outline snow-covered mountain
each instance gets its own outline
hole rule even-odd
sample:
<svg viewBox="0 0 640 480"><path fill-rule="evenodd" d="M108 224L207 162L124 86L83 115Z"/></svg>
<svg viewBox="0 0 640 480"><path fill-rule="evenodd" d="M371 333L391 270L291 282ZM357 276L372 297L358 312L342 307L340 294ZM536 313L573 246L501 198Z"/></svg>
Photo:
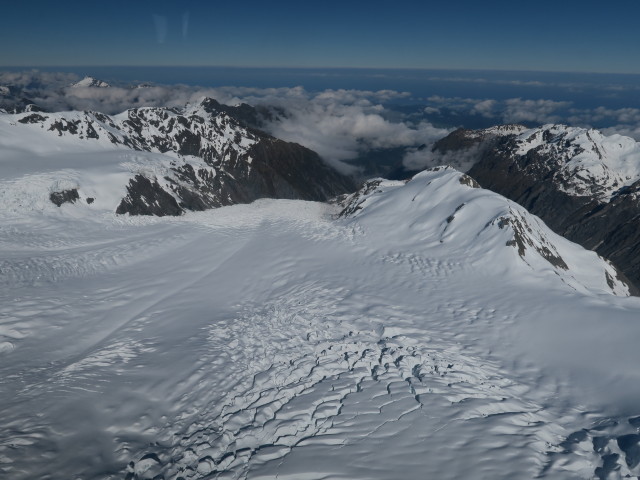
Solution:
<svg viewBox="0 0 640 480"><path fill-rule="evenodd" d="M421 173L408 182L372 181L337 205L293 200L267 200L168 217L118 215L108 208L99 215L87 205L54 205L45 197L46 208L0 209L0 474L13 480L48 479L293 479L488 478L497 480L591 478L638 475L638 429L640 304L606 261L551 232L540 220L498 194L480 188L467 176L447 167ZM94 170L109 184L113 151L123 151L123 161L132 161L129 147L111 143L98 127L117 135L106 122L93 121L99 139L87 138L87 127L47 131L59 118L19 126L52 136L55 142L29 146L31 187L48 186L52 172ZM79 151L70 166L69 148L52 157L50 149L69 141L73 146L104 145ZM27 167L10 162L2 165L6 177ZM142 164L160 153L138 150ZM3 192L21 192L3 181ZM117 126L130 118L112 119Z"/></svg>
<svg viewBox="0 0 640 480"><path fill-rule="evenodd" d="M86 87L99 88L105 88L110 87L110 84L104 81L95 78L90 76L86 76L79 81L72 84L71 87L74 88L81 87L88 88Z"/></svg>
<svg viewBox="0 0 640 480"><path fill-rule="evenodd" d="M449 167L437 167L418 174L409 183L383 180L371 180L358 192L347 197L343 202L344 208L340 216L358 219L358 224L367 226L369 215L379 230L388 232L386 237L396 245L408 241L415 250L416 235L431 248L442 247L454 257L466 255L484 260L505 269L528 267L523 276L552 271L563 282L579 291L598 290L628 296L630 289L613 266L593 252L585 251L551 231L544 223L517 204L495 193L482 189L472 178Z"/></svg>
<svg viewBox="0 0 640 480"><path fill-rule="evenodd" d="M282 141L249 127L230 114L232 107L224 107L210 98L181 109L155 108L137 108L112 117L96 112L27 113L0 116L0 145L4 175L0 193L7 208L15 210L46 208L47 199L59 206L65 202L97 211L114 211L132 214L179 215L188 210L198 210L252 201L258 198L298 198L310 200L323 200L355 189L352 182L329 167L313 152L299 145Z"/></svg>
<svg viewBox="0 0 640 480"><path fill-rule="evenodd" d="M596 130L556 125L547 125L532 129L514 125L481 130L458 130L436 144L434 148L442 156L473 157L473 165L467 172L484 187L498 192L519 203L533 213L540 216L553 230L613 261L636 285L640 285L640 178L640 145L633 139L617 135L606 136Z"/></svg>

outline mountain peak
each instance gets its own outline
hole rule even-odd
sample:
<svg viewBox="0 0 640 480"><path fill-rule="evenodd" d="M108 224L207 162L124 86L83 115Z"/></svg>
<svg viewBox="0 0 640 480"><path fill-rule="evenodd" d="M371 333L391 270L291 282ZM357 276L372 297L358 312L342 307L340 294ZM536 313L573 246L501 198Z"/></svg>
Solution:
<svg viewBox="0 0 640 480"><path fill-rule="evenodd" d="M95 78L91 76L85 76L83 79L71 85L71 87L75 88L82 87L88 87L103 88L110 87L110 84L101 80Z"/></svg>
<svg viewBox="0 0 640 480"><path fill-rule="evenodd" d="M356 220L364 228L377 231L392 245L410 244L412 248L447 249L454 257L458 255L473 259L478 268L494 269L498 266L505 271L527 273L554 281L560 281L579 291L598 291L624 296L629 295L632 289L614 267L595 253L584 249L556 234L539 219L517 204L496 193L480 188L466 175L450 167L438 167L420 172L407 182L378 179L367 183L360 191L348 197L343 203L342 217Z"/></svg>

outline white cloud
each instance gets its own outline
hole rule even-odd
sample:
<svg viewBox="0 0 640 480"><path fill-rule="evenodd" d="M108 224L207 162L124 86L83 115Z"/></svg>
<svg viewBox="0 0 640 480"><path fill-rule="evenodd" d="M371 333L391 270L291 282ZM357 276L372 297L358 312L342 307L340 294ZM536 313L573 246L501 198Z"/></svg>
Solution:
<svg viewBox="0 0 640 480"><path fill-rule="evenodd" d="M608 123L615 122L621 124L625 124L640 125L640 109L634 108L629 108L613 109L602 107L598 107L594 109L588 110L572 109L569 120L575 123L594 124L605 122Z"/></svg>
<svg viewBox="0 0 640 480"><path fill-rule="evenodd" d="M426 100L430 103L424 110L425 114L435 113L435 109L441 113L445 108L453 114L464 115L476 115L495 120L496 123L518 123L522 122L543 124L563 121L565 113L571 105L571 102L559 101L544 99L533 99L512 98L504 100L432 96Z"/></svg>
<svg viewBox="0 0 640 480"><path fill-rule="evenodd" d="M475 145L461 150L442 152L438 151L434 152L430 148L418 149L410 149L405 155L403 159L403 165L409 170L421 170L432 167L443 165L448 165L453 167L460 171L465 172L469 170L473 164L477 162L482 152L481 145Z"/></svg>
<svg viewBox="0 0 640 480"><path fill-rule="evenodd" d="M640 142L640 123L635 125L617 125L601 129L604 134L609 135L617 134L630 137Z"/></svg>
<svg viewBox="0 0 640 480"><path fill-rule="evenodd" d="M271 97L257 102L282 108L286 113L267 124L266 129L276 137L302 144L316 151L324 158L335 165L340 161L353 159L370 150L399 147L413 147L423 144L430 144L447 134L448 130L437 128L426 122L415 124L388 120L385 115L385 108L377 101L385 101L394 96L400 96L404 94L387 91L377 92L330 90L315 94L309 94L303 91L297 92L302 94L295 97L287 96L280 98Z"/></svg>
<svg viewBox="0 0 640 480"><path fill-rule="evenodd" d="M565 109L571 105L571 102L556 101L540 99L538 100L529 100L518 98L509 99L504 102L505 107L502 116L503 120L507 123L534 122L535 123L554 123L562 121L562 116L558 114L558 110Z"/></svg>
<svg viewBox="0 0 640 480"><path fill-rule="evenodd" d="M429 122L412 123L396 113L394 120L382 103L407 97L410 93L388 90L374 91L337 89L314 93L306 91L303 87L283 88L268 88L230 87L208 88L179 85L134 88L113 86L109 88L69 88L70 84L77 80L76 76L48 74L40 72L28 72L11 77L0 74L0 84L18 84L24 88L35 85L31 97L38 105L51 110L92 110L112 114L118 113L130 108L150 106L181 107L188 103L195 103L206 97L211 97L224 104L235 105L242 103L270 108L273 114L262 127L269 133L279 138L301 144L316 151L326 160L344 171L347 167L342 161L356 158L370 150L399 147L416 147L422 144L429 144L446 135L448 130L433 127ZM55 80L55 88L47 87L49 80Z"/></svg>
<svg viewBox="0 0 640 480"><path fill-rule="evenodd" d="M490 99L482 100L474 104L470 113L480 115L487 118L491 118L495 116L498 103L496 100Z"/></svg>

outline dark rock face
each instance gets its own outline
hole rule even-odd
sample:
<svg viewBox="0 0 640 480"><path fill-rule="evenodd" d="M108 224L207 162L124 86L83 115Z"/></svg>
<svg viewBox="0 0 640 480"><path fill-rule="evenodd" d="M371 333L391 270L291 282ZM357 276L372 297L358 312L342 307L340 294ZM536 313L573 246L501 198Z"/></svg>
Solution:
<svg viewBox="0 0 640 480"><path fill-rule="evenodd" d="M524 258L527 248L531 248L538 252L540 255L552 265L563 270L568 270L568 266L553 245L543 240L542 245L537 245L533 242L531 236L527 233L532 233L532 229L524 219L514 216L500 218L497 225L502 229L510 226L514 233L514 238L505 244L517 248L520 258ZM610 288L613 288L613 279L609 279Z"/></svg>
<svg viewBox="0 0 640 480"><path fill-rule="evenodd" d="M271 138L254 144L245 155L232 155L229 163L212 162L217 174L212 175L210 169L196 168L189 164L172 168L174 178L168 177L164 178L169 182L169 189L179 200L178 205L185 210L197 211L240 203L249 203L261 198L299 199L315 201L325 201L337 195L354 190L355 186L350 179L341 175L323 162L316 153L299 145Z"/></svg>
<svg viewBox="0 0 640 480"><path fill-rule="evenodd" d="M18 122L25 124L41 123L41 122L45 121L48 117L40 115L36 113L32 113L34 114L28 115L18 120Z"/></svg>
<svg viewBox="0 0 640 480"><path fill-rule="evenodd" d="M52 203L59 207L65 203L75 203L75 201L79 199L79 194L77 189L63 190L65 191L55 192L51 193L49 197Z"/></svg>
<svg viewBox="0 0 640 480"><path fill-rule="evenodd" d="M314 152L300 145L271 138L266 141L259 142L252 147L250 154L253 158L253 169L249 176L252 180L248 184L255 186L247 190L248 195L258 198L265 196L272 198L280 198L299 199L317 201L325 201L337 195L355 190L355 184L347 177L343 176L323 162L321 158Z"/></svg>
<svg viewBox="0 0 640 480"><path fill-rule="evenodd" d="M517 202L542 219L556 232L612 261L622 272L621 279L627 277L636 286L640 285L640 181L619 189L611 197L604 200L602 196L603 185L598 183L598 179L582 178L584 186L577 194L568 189L569 182L576 179L568 176L562 168L572 158L581 152L581 147L543 131L541 145L522 154L517 153L523 142L516 137L518 132L495 135L486 134L482 131L458 130L440 142L441 148L461 151L480 144L478 160L468 172L482 187L495 191ZM635 288L633 294L639 294Z"/></svg>
<svg viewBox="0 0 640 480"><path fill-rule="evenodd" d="M136 175L134 179L131 179L127 188L128 194L121 202L116 211L117 214L123 214L128 213L132 215L137 215L178 216L184 212L178 205L175 199L171 195L161 188L157 181L152 183L149 179L141 175Z"/></svg>

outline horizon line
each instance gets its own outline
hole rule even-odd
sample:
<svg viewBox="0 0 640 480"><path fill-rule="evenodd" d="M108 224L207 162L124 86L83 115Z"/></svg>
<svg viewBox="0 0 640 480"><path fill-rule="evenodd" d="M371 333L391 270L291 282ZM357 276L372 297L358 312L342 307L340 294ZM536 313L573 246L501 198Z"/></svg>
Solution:
<svg viewBox="0 0 640 480"><path fill-rule="evenodd" d="M499 68L474 68L452 67L398 67L344 66L281 66L223 65L117 65L112 65L12 65L0 66L0 70L30 69L30 70L63 68L68 69L109 68L210 68L244 69L269 70L285 69L298 70L375 70L398 71L443 71L466 72L494 72L517 73L541 73L603 75L640 76L640 72L609 72L582 70L572 70L517 69Z"/></svg>

